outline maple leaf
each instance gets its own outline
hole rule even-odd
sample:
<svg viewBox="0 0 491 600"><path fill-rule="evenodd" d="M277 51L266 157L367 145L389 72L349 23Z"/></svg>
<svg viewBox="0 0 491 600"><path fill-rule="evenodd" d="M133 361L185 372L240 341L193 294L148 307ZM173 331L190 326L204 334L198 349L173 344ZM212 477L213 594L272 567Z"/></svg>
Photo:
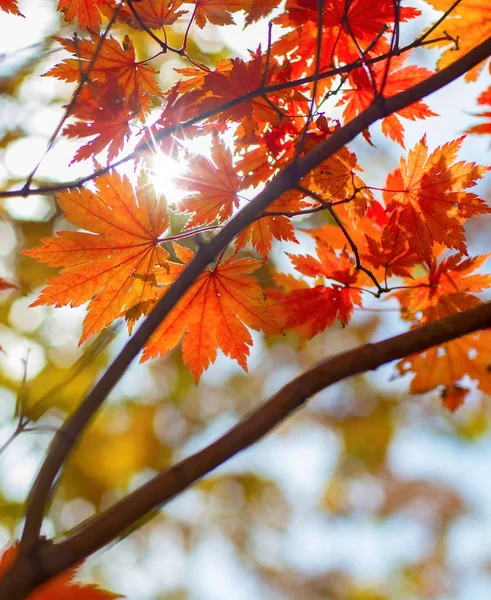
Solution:
<svg viewBox="0 0 491 600"><path fill-rule="evenodd" d="M144 28L155 29L159 29L166 25L171 25L181 16L190 12L186 10L179 10L183 3L183 0L140 0L132 6L139 17L136 17L132 10L124 5L118 15L118 20L129 25L134 29L141 30Z"/></svg>
<svg viewBox="0 0 491 600"><path fill-rule="evenodd" d="M423 67L413 66L402 66L408 55L391 57L390 66L386 80L387 61L381 61L370 66L370 73L365 67L356 69L350 74L349 79L352 89L344 90L341 99L337 105L345 105L343 116L347 123L370 106L374 99L374 86L384 97L388 98L423 81L432 75L431 71ZM438 116L420 99L411 105L382 119L381 126L383 134L404 147L404 129L399 117L403 117L410 120L423 119L432 116Z"/></svg>
<svg viewBox="0 0 491 600"><path fill-rule="evenodd" d="M50 76L68 82L77 82L90 70L90 80L108 82L115 79L123 89L124 95L128 98L132 96L143 112L139 116L144 117L151 107L151 96L161 96L162 93L156 79L156 71L147 65L137 62L134 46L130 38L126 35L123 40L122 44L112 37L106 38L93 34L89 39L54 37L66 51L72 54L75 58L65 59L48 71L44 76ZM97 51L97 58L92 66L93 56Z"/></svg>
<svg viewBox="0 0 491 600"><path fill-rule="evenodd" d="M239 189L239 178L234 169L231 153L217 135L213 135L211 150L211 161L203 156L195 155L189 163L188 172L181 177L177 177L173 180L183 190L193 193L192 197L183 199L180 204L184 211L194 213L186 224L186 229L216 221L222 222L230 217L239 204L237 193Z"/></svg>
<svg viewBox="0 0 491 600"><path fill-rule="evenodd" d="M230 107L220 112L218 118L223 122L231 120L243 125L245 121L251 129L251 134L263 122L274 124L279 122L279 113L268 101L261 97L254 97L237 103L237 99L259 89L263 83L264 69L264 57L259 50L252 54L251 60L247 61L237 58L231 60L231 68L227 72L217 71L207 73L201 82L206 94L201 96L200 109L206 111L228 103L234 103ZM268 84L275 69L271 64L268 73L268 80L264 83Z"/></svg>
<svg viewBox="0 0 491 600"><path fill-rule="evenodd" d="M467 386L457 384L466 375L477 381L479 388L486 393L491 393L491 373L489 369L491 362L491 331L471 334L409 357L399 362L397 367L400 374L414 373L410 388L411 393L422 393L439 388L444 405L451 410L456 410L463 402L469 390ZM425 324L477 306L482 302L475 294L491 287L491 275L475 273L491 255L487 254L469 258L456 254L442 260L439 264L434 259L426 276L412 280L410 289L397 290L393 295L399 299L406 318L415 321L415 325Z"/></svg>
<svg viewBox="0 0 491 600"><path fill-rule="evenodd" d="M111 0L58 0L57 10L63 13L66 21L72 24L77 18L80 28L95 32L100 31L101 19L101 11L106 13L108 9L114 6L115 2Z"/></svg>
<svg viewBox="0 0 491 600"><path fill-rule="evenodd" d="M431 43L431 47L437 46L446 48L438 62L438 69L441 70L491 36L491 4L484 0L467 0L454 7L452 11L432 32L432 36L436 41ZM446 12L450 6L447 0L427 0L427 3L439 11ZM482 63L466 72L465 77L466 81L475 81L484 63ZM458 39L458 50L456 50L454 40Z"/></svg>
<svg viewBox="0 0 491 600"><path fill-rule="evenodd" d="M68 221L86 231L82 232L65 231L42 240L43 245L22 253L51 266L64 266L60 274L50 279L38 298L32 305L77 306L91 300L85 320L80 343L131 309L134 315L137 307L142 308L140 315L156 296L155 270L160 264L165 266L168 254L160 245L160 237L168 227L169 221L165 204L161 199L156 197L151 187L141 180L138 192L134 191L128 179L113 171L98 178L96 193L87 189L65 191L58 195L58 201Z"/></svg>
<svg viewBox="0 0 491 600"><path fill-rule="evenodd" d="M273 239L299 243L295 235L295 230L289 218L281 216L264 217L257 220L243 229L236 239L235 245L235 249L238 250L246 246L247 242L251 242L256 251L266 260L271 250Z"/></svg>
<svg viewBox="0 0 491 600"><path fill-rule="evenodd" d="M379 243L374 237L366 235L366 240L368 248L368 253L362 256L363 261L366 261L375 267L384 269L383 277L394 275L407 278L411 277L411 273L409 269L420 262L419 257L412 250L404 236L399 236L394 239L389 229L384 229L381 234L381 239Z"/></svg>
<svg viewBox="0 0 491 600"><path fill-rule="evenodd" d="M207 367L216 360L217 352L219 348L229 357L235 359L242 368L247 371L247 360L252 339L247 327L270 334L280 333L280 328L262 289L258 281L251 274L262 266L262 262L251 258L238 258L234 256L221 262L213 268L202 272L195 282L161 324L144 348L142 360L164 355L176 346L184 336L182 347L183 359L192 372L196 383ZM177 256L184 264L169 262L169 271L160 268L157 273L157 283L163 286L162 293L165 293L194 255L191 251L176 244L174 248Z"/></svg>
<svg viewBox="0 0 491 600"><path fill-rule="evenodd" d="M194 17L196 23L199 28L203 28L207 22L216 25L231 25L235 23L231 13L243 10L247 11L252 5L252 0L195 0L195 13Z"/></svg>
<svg viewBox="0 0 491 600"><path fill-rule="evenodd" d="M323 35L321 51L321 65L348 64L359 58L360 48L372 44L383 28L395 22L394 3L390 0L354 0L348 3L344 0L329 0L323 6ZM298 66L299 70L295 72L295 78L305 75L314 68L313 64L317 49L317 33L318 5L316 0L288 0L283 14L275 19L275 24L294 29L274 44L272 49L274 55L288 55ZM399 7L397 21L404 22L418 16L421 12L411 7Z"/></svg>
<svg viewBox="0 0 491 600"><path fill-rule="evenodd" d="M426 312L438 308L438 318L443 318L461 310L475 306L480 300L473 294L481 292L485 289L491 287L491 275L475 273L491 255L490 253L468 259L460 254L454 254L438 263L434 258L426 275L410 280L411 289L399 290L393 294L398 299L409 318L414 318L415 314L422 312L422 323L435 318L435 313L431 311L431 318L426 317Z"/></svg>
<svg viewBox="0 0 491 600"><path fill-rule="evenodd" d="M305 288L302 282L299 289L292 289L284 297L281 303L287 314L286 327L298 329L302 342L323 331L334 323L336 319L345 325L350 321L355 305L362 306L360 290L350 287L357 284L358 274L346 251L342 251L339 255L324 240L316 238L316 250L319 260L311 256L295 255L289 255L296 270L306 276L316 278L322 277L335 283L329 286L317 285L312 288Z"/></svg>
<svg viewBox="0 0 491 600"><path fill-rule="evenodd" d="M456 410L463 402L469 391L469 387L457 384L466 375L477 382L478 388L486 394L491 394L491 374L490 370L491 360L491 332L486 331L471 334L445 344L430 349L425 352L405 358L397 364L397 369L401 375L409 373L413 374L410 386L410 392L419 394L440 388L442 400L445 406L451 410Z"/></svg>
<svg viewBox="0 0 491 600"><path fill-rule="evenodd" d="M16 0L0 0L0 10L2 10L5 12L14 14L20 16L24 16L20 11L18 7L18 1Z"/></svg>
<svg viewBox="0 0 491 600"><path fill-rule="evenodd" d="M490 213L491 209L476 195L465 190L475 185L490 169L473 163L455 162L457 153L464 138L460 138L435 149L434 153L428 154L426 136L424 136L409 153L407 159L401 158L400 165L393 173L388 175L383 194L389 219L389 229L394 237L405 235L413 251L424 261L431 265L432 259L432 249L434 242L438 242L449 248L454 248L466 255L465 234L462 223L467 218L481 214Z"/></svg>
<svg viewBox="0 0 491 600"><path fill-rule="evenodd" d="M328 203L345 202L348 213L353 221L358 221L365 213L369 204L374 200L371 192L357 173L362 170L358 164L355 154L344 147L338 151L314 169L301 182L303 186L321 196Z"/></svg>
<svg viewBox="0 0 491 600"><path fill-rule="evenodd" d="M487 118L488 122L476 125L468 129L466 133L485 134L491 134L491 110L475 114L475 116ZM491 87L490 87L478 97L478 103L484 105L491 105Z"/></svg>
<svg viewBox="0 0 491 600"><path fill-rule="evenodd" d="M116 598L123 598L123 596L102 589L96 585L82 583L75 580L79 566L69 569L54 577L39 586L33 591L28 594L27 600L108 600ZM18 544L14 543L7 548L0 554L0 579L5 575L12 565L18 553Z"/></svg>
<svg viewBox="0 0 491 600"><path fill-rule="evenodd" d="M91 82L82 89L72 110L72 117L79 118L79 122L69 124L63 129L63 133L70 138L82 138L95 136L94 139L79 147L70 164L87 159L98 154L108 147L107 158L108 162L115 158L122 149L126 140L131 136L130 122L137 114L139 108L135 95L127 97L122 87L116 80L109 78L107 82Z"/></svg>

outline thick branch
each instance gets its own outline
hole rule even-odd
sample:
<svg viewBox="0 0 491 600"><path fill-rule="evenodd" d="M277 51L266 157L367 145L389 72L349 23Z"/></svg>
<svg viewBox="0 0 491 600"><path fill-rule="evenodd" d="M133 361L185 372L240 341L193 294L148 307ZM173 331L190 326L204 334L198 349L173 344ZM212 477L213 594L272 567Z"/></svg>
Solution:
<svg viewBox="0 0 491 600"><path fill-rule="evenodd" d="M378 120L403 108L449 84L488 57L491 53L491 37L445 69L410 89L387 99L380 97L365 111L278 175L275 179L226 225L217 236L199 250L194 259L132 337L73 415L68 418L55 436L29 496L23 537L24 547L37 554L35 544L38 539L47 501L57 474L89 421L149 338L158 326L209 263L225 248L242 229L252 222L276 199L299 182L308 172L351 141L360 133ZM32 565L29 577L25 571L25 562L29 553L25 552L19 558L10 575L0 582L0 596L14 600L24 598L26 593L55 571L50 568L43 570ZM374 368L369 361L367 369ZM72 560L67 554L63 560Z"/></svg>
<svg viewBox="0 0 491 600"><path fill-rule="evenodd" d="M130 530L138 521L150 512L173 498L205 475L266 435L314 394L346 378L374 369L389 362L449 341L484 328L491 327L491 303L487 303L377 343L368 344L324 360L287 384L266 402L262 404L216 441L157 476L99 515L82 524L78 533L58 544L47 544L40 547L36 557L20 559L15 568L0 584L0 597L16 600L24 597L18 595L12 596L10 590L16 590L18 582L29 581L29 589L45 580L47 576L56 574L93 553Z"/></svg>

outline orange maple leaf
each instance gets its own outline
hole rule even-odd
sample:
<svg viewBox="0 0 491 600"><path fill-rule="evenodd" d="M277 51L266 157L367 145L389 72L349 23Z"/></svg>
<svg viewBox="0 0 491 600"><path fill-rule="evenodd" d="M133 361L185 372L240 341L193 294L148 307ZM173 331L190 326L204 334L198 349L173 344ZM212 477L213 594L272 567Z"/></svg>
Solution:
<svg viewBox="0 0 491 600"><path fill-rule="evenodd" d="M366 235L366 240L368 249L368 253L363 255L362 259L377 268L383 268L382 278L392 275L403 277L411 277L411 273L410 269L420 262L419 258L412 250L404 236L393 237L389 229L384 229L381 233L381 239L379 241L373 237Z"/></svg>
<svg viewBox="0 0 491 600"><path fill-rule="evenodd" d="M485 0L467 0L453 7L451 12L432 32L432 37L438 41L431 43L432 47L438 46L446 48L438 63L438 69L441 70L477 46L491 35L491 4ZM448 0L426 0L429 4L439 11L446 12L449 8ZM475 81L484 63L481 64L468 71L465 76L466 81ZM458 48L456 48L454 40L458 39Z"/></svg>
<svg viewBox="0 0 491 600"><path fill-rule="evenodd" d="M298 242L295 233L295 229L288 217L281 216L268 216L261 218L244 228L237 237L235 243L235 250L243 249L250 241L257 252L266 260L271 250L273 239L281 240L285 241Z"/></svg>
<svg viewBox="0 0 491 600"><path fill-rule="evenodd" d="M87 584L76 581L77 569L80 567L73 567L54 577L39 586L27 596L27 600L108 600L116 598L123 598L123 596L102 589L98 586L91 584ZM4 550L0 555L0 579L5 575L13 563L18 552L18 544L15 543Z"/></svg>
<svg viewBox="0 0 491 600"><path fill-rule="evenodd" d="M173 179L181 189L192 193L191 197L183 199L179 206L186 212L194 213L186 224L186 229L216 221L222 222L231 216L234 209L239 206L239 200L237 195L240 180L234 169L231 152L219 138L218 135L214 135L211 148L211 161L203 156L195 155L189 163L188 172L182 176Z"/></svg>
<svg viewBox="0 0 491 600"><path fill-rule="evenodd" d="M454 410L461 406L469 390L468 386L459 385L459 381L466 375L477 382L478 388L486 394L491 394L491 332L485 331L468 335L453 341L430 349L422 353L408 357L398 363L397 368L401 375L412 373L413 377L410 386L410 393L423 393L440 388L442 401L447 408Z"/></svg>
<svg viewBox="0 0 491 600"><path fill-rule="evenodd" d="M0 10L2 10L5 12L14 14L20 16L24 16L20 11L18 7L18 1L16 0L0 0Z"/></svg>
<svg viewBox="0 0 491 600"><path fill-rule="evenodd" d="M231 13L243 10L246 11L252 6L252 0L195 0L195 22L199 28L203 28L207 22L216 25L231 25L235 23Z"/></svg>
<svg viewBox="0 0 491 600"><path fill-rule="evenodd" d="M58 195L58 201L63 210L66 219L87 232L64 231L42 240L43 245L22 253L51 266L64 266L60 274L50 279L38 298L32 305L77 306L91 300L84 323L80 343L131 309L132 319L146 312L156 296L155 270L160 264L165 267L168 254L160 245L160 237L170 224L164 200L156 197L151 187L141 182L136 193L126 177L122 178L114 171L97 179L97 192L86 189L65 191Z"/></svg>
<svg viewBox="0 0 491 600"><path fill-rule="evenodd" d="M333 204L337 202L345 203L348 214L355 223L365 214L369 204L374 200L371 192L357 173L362 170L357 162L356 155L344 147L330 157L311 171L311 173L301 180L302 185L323 198L326 203Z"/></svg>
<svg viewBox="0 0 491 600"><path fill-rule="evenodd" d="M491 134L491 110L490 110L479 113L476 113L475 116L487 118L487 122L476 125L468 129L466 133L485 134ZM479 104L491 106L491 87L490 87L478 97L478 102Z"/></svg>
<svg viewBox="0 0 491 600"><path fill-rule="evenodd" d="M413 393L422 393L439 388L444 405L451 410L458 408L463 402L469 390L468 386L457 383L466 375L477 381L478 386L484 393L491 393L491 331L471 334L409 357L399 362L397 368L401 374L414 373L409 390ZM475 273L491 255L487 254L471 258L466 258L458 254L446 258L439 263L433 261L426 276L411 281L411 288L399 290L393 294L399 299L404 315L418 325L428 323L479 305L481 301L475 294L491 286L491 275Z"/></svg>
<svg viewBox="0 0 491 600"><path fill-rule="evenodd" d="M416 313L422 311L423 315L422 322L427 322L426 312L438 308L438 319L448 316L458 311L470 308L480 302L474 294L481 292L485 289L491 287L491 275L475 273L491 255L490 253L470 258L466 258L460 254L456 254L444 259L438 264L434 258L426 275L406 282L412 287L397 291L393 295L398 298L406 314L412 319ZM433 320L435 315L431 312Z"/></svg>
<svg viewBox="0 0 491 600"><path fill-rule="evenodd" d="M393 173L388 175L383 194L389 219L389 228L393 236L406 236L413 251L424 261L431 265L433 255L432 250L433 244L437 242L466 254L465 235L462 223L467 218L481 214L490 213L491 209L476 195L465 190L475 185L491 168L476 165L475 163L455 162L463 137L437 148L429 155L425 136L424 136L409 153L407 159L401 158L400 165Z"/></svg>
<svg viewBox="0 0 491 600"><path fill-rule="evenodd" d="M126 98L134 97L134 103L139 105L138 113L141 109L140 117L144 117L151 107L151 96L161 96L162 93L156 79L156 71L147 65L137 62L134 46L130 38L126 35L123 40L122 44L112 37L104 39L100 36L94 34L89 38L81 38L75 37L71 39L54 37L65 50L72 54L75 58L65 59L44 74L68 82L78 82L90 68L90 81L98 81L109 82L115 79L121 87ZM97 57L94 64L90 66L96 51Z"/></svg>
<svg viewBox="0 0 491 600"><path fill-rule="evenodd" d="M280 333L280 328L269 303L258 281L251 274L262 266L262 262L254 259L232 257L221 262L213 268L203 272L158 328L144 348L142 360L164 355L176 346L184 336L182 348L183 358L197 382L205 369L216 360L218 348L222 350L224 354L237 361L242 368L247 371L247 360L252 339L247 327L270 334ZM169 262L170 270L159 269L157 273L157 283L163 286L162 293L165 293L194 255L192 251L175 244L174 248L177 256L184 264Z"/></svg>
<svg viewBox="0 0 491 600"><path fill-rule="evenodd" d="M141 30L144 28L159 29L166 25L171 25L181 16L189 12L186 10L179 10L183 3L183 0L140 0L132 6L139 17L129 8L123 5L118 15L118 21L126 23L134 29Z"/></svg>
<svg viewBox="0 0 491 600"><path fill-rule="evenodd" d="M110 8L116 3L112 0L58 0L57 10L63 13L66 21L72 24L77 18L80 28L95 32L100 31L101 19L101 12L107 13Z"/></svg>
<svg viewBox="0 0 491 600"><path fill-rule="evenodd" d="M385 81L385 73L388 66L386 61L381 61L370 66L370 73L365 67L356 69L348 76L352 89L343 91L341 99L337 105L345 105L343 116L347 123L370 106L374 99L374 86L384 97L388 98L415 85L428 78L433 73L428 69L413 65L404 67L403 65L408 55L391 57L389 67L388 75ZM399 117L412 120L423 119L432 116L438 116L420 99L411 105L382 119L381 128L383 134L404 147L404 129ZM368 131L365 135L369 137Z"/></svg>

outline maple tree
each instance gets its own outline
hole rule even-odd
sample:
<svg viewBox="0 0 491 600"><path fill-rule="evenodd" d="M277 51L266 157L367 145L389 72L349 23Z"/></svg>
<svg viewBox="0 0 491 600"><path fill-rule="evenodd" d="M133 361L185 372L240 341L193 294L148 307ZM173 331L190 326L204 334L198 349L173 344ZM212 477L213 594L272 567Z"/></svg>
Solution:
<svg viewBox="0 0 491 600"><path fill-rule="evenodd" d="M63 53L41 76L72 85L72 95L49 142L46 155L60 138L77 144L67 166L90 165L91 173L75 180L44 181L37 174L43 158L22 183L0 193L5 198L55 195L64 226L26 246L20 255L56 269L30 306L87 306L80 345L123 318L131 338L56 433L27 499L25 524L19 544L5 551L0 562L0 593L12 599L120 597L74 580L75 565L118 537L155 509L265 434L312 395L335 382L397 359L396 374L411 374L410 393L437 392L446 410L457 411L473 388L491 394L491 308L479 294L491 289L491 277L485 270L489 253L474 255L468 241L467 222L491 213L489 199L473 188L488 176L491 166L461 159L464 135L433 147L425 135L411 146L406 138L412 123L438 117L425 98L463 75L468 85L486 72L491 50L490 10L486 0L426 0L438 16L403 46L405 23L416 29L422 11L408 0L287 0L283 7L275 0L197 0L188 4L178 0L59 0L57 10L74 35L55 35L49 43ZM182 360L197 383L221 352L247 372L254 330L272 342L286 335L302 348L329 327L349 327L354 315L374 304L395 306L407 332L324 361L283 388L217 441L166 470L158 462L154 478L57 541L41 538L41 526L67 458L99 408L140 352L142 361L164 356L181 345ZM225 56L205 62L194 40L206 28L232 26L241 17L246 27L264 22L265 40L246 56ZM378 122L381 134L401 149L400 165L375 186L368 163L377 156ZM164 175L183 195L177 202L156 191L154 159L162 155L174 161ZM18 403L19 433L48 410L44 400L37 405ZM489 135L490 111L484 109L467 128L467 135ZM0 10L24 19L16 0L0 0ZM433 68L416 63L426 47L438 54ZM491 85L476 98L483 107L491 105ZM0 290L17 292L15 281L0 277ZM158 68L175 64L171 81L159 76ZM351 144L360 135L366 148ZM33 555L42 567L32 567Z"/></svg>

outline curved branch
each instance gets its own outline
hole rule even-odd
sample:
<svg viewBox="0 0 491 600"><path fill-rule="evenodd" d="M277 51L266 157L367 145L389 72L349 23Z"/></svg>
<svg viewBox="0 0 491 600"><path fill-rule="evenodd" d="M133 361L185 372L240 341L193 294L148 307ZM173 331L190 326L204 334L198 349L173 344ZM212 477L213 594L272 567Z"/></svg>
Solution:
<svg viewBox="0 0 491 600"><path fill-rule="evenodd" d="M77 533L57 544L44 543L30 556L20 558L13 569L0 583L0 597L19 600L24 597L18 594L19 586L23 586L24 594L47 579L88 556L129 531L147 514L170 500L201 478L238 453L255 443L301 406L314 394L349 377L374 369L392 361L430 348L484 328L491 327L491 303L487 303L382 341L365 345L324 360L288 383L267 401L259 406L221 437L207 447L183 460L151 480L102 513L80 525Z"/></svg>

